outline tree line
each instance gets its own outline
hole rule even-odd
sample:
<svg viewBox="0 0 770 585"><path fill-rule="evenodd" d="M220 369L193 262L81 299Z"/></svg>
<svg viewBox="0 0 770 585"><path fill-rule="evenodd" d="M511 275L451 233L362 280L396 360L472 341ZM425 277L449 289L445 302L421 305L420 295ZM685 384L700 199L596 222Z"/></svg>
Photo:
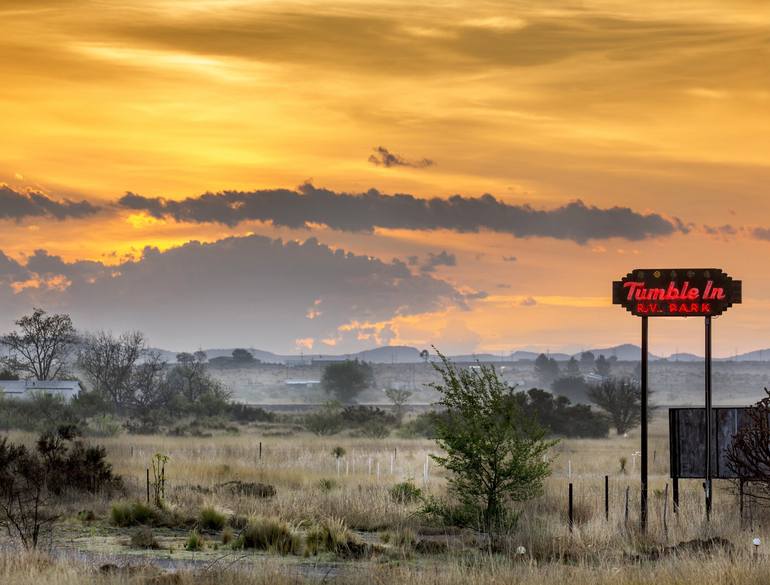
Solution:
<svg viewBox="0 0 770 585"><path fill-rule="evenodd" d="M175 416L190 414L216 415L225 412L231 397L230 392L208 373L206 354L202 352L176 354L176 364L168 364L158 351L150 347L144 334L135 330L117 335L107 331L79 332L68 314L50 314L36 307L31 313L16 320L16 329L0 337L8 353L2 360L3 371L0 375L6 379L33 378L39 380L65 379L77 373L85 389L74 401L74 406L84 417L107 413L117 416L134 418L141 424L154 425Z"/></svg>

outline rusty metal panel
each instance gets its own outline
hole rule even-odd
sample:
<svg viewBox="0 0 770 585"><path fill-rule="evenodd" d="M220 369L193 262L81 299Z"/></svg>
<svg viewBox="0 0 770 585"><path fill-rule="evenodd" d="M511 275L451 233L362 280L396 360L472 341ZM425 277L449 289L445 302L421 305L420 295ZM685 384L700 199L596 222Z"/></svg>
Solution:
<svg viewBox="0 0 770 585"><path fill-rule="evenodd" d="M670 425L671 477L688 478L705 478L705 408L674 408L669 410ZM712 430L713 444L711 456L711 465L713 477L717 479L734 479L738 477L730 468L727 461L727 452L738 429L748 422L747 407L728 408L718 407L712 409Z"/></svg>

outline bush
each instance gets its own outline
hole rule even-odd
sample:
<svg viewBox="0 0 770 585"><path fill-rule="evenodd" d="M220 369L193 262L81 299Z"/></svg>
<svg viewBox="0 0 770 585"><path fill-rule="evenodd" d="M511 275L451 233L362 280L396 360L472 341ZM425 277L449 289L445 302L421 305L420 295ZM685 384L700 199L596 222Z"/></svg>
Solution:
<svg viewBox="0 0 770 585"><path fill-rule="evenodd" d="M484 510L480 507L467 502L454 503L448 500L428 495L423 501L420 513L428 519L442 526L451 527L468 528L479 530L485 528ZM499 509L496 521L496 530L503 532L511 532L518 524L519 513L506 507Z"/></svg>
<svg viewBox="0 0 770 585"><path fill-rule="evenodd" d="M130 541L132 547L146 549L157 549L159 546L150 528L146 527L141 527L132 533Z"/></svg>
<svg viewBox="0 0 770 585"><path fill-rule="evenodd" d="M185 545L185 549L192 552L197 551L203 550L205 545L204 538L196 531L192 531L188 537Z"/></svg>
<svg viewBox="0 0 770 585"><path fill-rule="evenodd" d="M87 445L78 439L79 430L71 425L59 426L56 432L48 431L39 436L36 446L37 451L46 462L47 466L49 490L56 495L67 489L96 493L104 489L115 489L122 485L120 478L112 473L112 467L106 460L106 451L104 447Z"/></svg>
<svg viewBox="0 0 770 585"><path fill-rule="evenodd" d="M309 431L320 436L327 436L335 434L342 430L344 423L338 405L331 403L327 403L320 411L314 412L306 415L303 419L303 425Z"/></svg>
<svg viewBox="0 0 770 585"><path fill-rule="evenodd" d="M282 555L291 554L297 554L301 553L302 541L298 534L294 532L288 524L276 518L256 518L251 520L243 530L240 538L237 543L239 548L260 550L264 550Z"/></svg>
<svg viewBox="0 0 770 585"><path fill-rule="evenodd" d="M198 520L198 523L201 529L205 530L218 531L223 529L226 523L226 519L225 515L211 506L208 506L201 509Z"/></svg>
<svg viewBox="0 0 770 585"><path fill-rule="evenodd" d="M415 417L415 418L403 425L398 434L405 438L425 438L434 439L437 435L437 422L443 415L437 412L426 412Z"/></svg>
<svg viewBox="0 0 770 585"><path fill-rule="evenodd" d="M572 437L601 438L606 437L609 431L609 419L601 413L593 411L590 406L583 404L572 404L569 398L562 396L556 396L541 389L531 389L527 392L520 392L515 395L515 399L524 415L536 420L541 426L551 434Z"/></svg>
<svg viewBox="0 0 770 585"><path fill-rule="evenodd" d="M227 410L228 417L232 420L243 423L262 422L274 422L276 418L275 414L267 411L260 407L241 403L230 403Z"/></svg>
<svg viewBox="0 0 770 585"><path fill-rule="evenodd" d="M318 487L321 491L325 492L329 492L337 488L338 484L336 480L327 478L324 478L318 481Z"/></svg>
<svg viewBox="0 0 770 585"><path fill-rule="evenodd" d="M410 481L407 481L393 485L389 490L389 495L394 502L402 504L409 504L419 500L422 498L422 491Z"/></svg>

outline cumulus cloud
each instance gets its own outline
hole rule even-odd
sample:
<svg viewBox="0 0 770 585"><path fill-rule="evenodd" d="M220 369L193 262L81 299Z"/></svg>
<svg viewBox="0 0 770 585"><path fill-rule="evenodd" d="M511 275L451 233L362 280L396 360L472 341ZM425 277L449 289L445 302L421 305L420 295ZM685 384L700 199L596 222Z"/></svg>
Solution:
<svg viewBox="0 0 770 585"><path fill-rule="evenodd" d="M333 337L340 326L352 322L384 322L397 317L441 310L451 306L465 307L469 299L450 284L427 274L414 274L405 263L397 260L390 262L331 248L312 238L304 242L288 242L255 236L233 237L210 243L191 242L164 252L148 246L139 258L110 266L97 262L69 262L40 249L21 262L0 254L0 311L13 317L35 305L69 312L83 328L138 329L145 331L156 345L186 348L201 344L264 346L292 352L298 342ZM307 318L308 306L313 308L313 319ZM350 349L359 344L352 339Z"/></svg>
<svg viewBox="0 0 770 585"><path fill-rule="evenodd" d="M50 218L61 220L72 218L83 218L94 214L100 211L98 207L84 200L79 202L66 199L58 201L38 192L32 192L24 193L17 191L6 185L0 185L0 219L10 219L18 221L28 218Z"/></svg>
<svg viewBox="0 0 770 585"><path fill-rule="evenodd" d="M278 189L246 192L232 191L205 194L177 201L128 193L117 202L120 207L143 211L157 218L171 218L180 222L213 222L233 226L245 221L264 221L291 228L308 228L312 223L323 224L334 230L370 232L377 228L424 230L446 229L461 232L488 230L520 237L547 237L584 243L593 239L618 238L637 240L689 231L689 227L676 218L669 219L657 213L639 213L627 207L598 208L577 200L553 209L537 209L529 205L510 205L488 194L478 197L453 196L446 199L439 198L421 199L409 194L386 195L374 189L359 194L341 193L304 184L296 190Z"/></svg>
<svg viewBox="0 0 770 585"><path fill-rule="evenodd" d="M373 149L374 153L368 157L368 161L374 165L381 166L388 168L395 167L426 168L432 166L436 163L432 159L425 158L415 161L409 160L397 154L391 152L385 147L379 146Z"/></svg>

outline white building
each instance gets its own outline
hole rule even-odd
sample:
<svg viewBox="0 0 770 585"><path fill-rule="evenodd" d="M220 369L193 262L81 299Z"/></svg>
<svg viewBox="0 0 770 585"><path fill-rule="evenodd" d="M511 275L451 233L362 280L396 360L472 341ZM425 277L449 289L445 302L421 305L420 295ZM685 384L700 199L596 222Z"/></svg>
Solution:
<svg viewBox="0 0 770 585"><path fill-rule="evenodd" d="M51 381L29 380L0 380L0 391L6 398L27 400L38 394L42 394L56 396L61 396L64 400L68 402L80 394L81 388L80 383L75 380L55 380Z"/></svg>

